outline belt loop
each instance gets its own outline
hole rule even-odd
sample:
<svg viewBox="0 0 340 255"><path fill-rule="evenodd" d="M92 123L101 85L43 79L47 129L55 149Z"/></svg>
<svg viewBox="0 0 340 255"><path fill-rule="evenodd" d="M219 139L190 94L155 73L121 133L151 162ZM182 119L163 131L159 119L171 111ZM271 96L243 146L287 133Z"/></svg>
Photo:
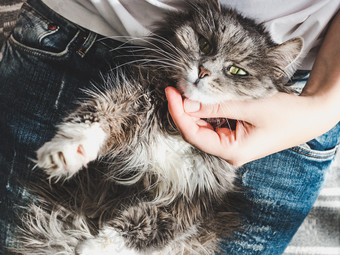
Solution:
<svg viewBox="0 0 340 255"><path fill-rule="evenodd" d="M97 34L90 31L88 35L83 37L84 41L85 40L81 46L77 51L77 54L81 57L83 58L92 46L96 40L97 36Z"/></svg>

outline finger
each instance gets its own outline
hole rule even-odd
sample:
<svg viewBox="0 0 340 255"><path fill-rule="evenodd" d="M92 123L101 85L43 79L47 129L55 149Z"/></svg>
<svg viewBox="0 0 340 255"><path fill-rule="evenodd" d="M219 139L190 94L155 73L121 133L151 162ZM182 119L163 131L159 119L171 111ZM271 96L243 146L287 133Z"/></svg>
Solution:
<svg viewBox="0 0 340 255"><path fill-rule="evenodd" d="M235 132L232 130L228 128L217 128L216 131L220 137L220 140L224 143L229 144L227 145L232 145L232 144L235 140Z"/></svg>
<svg viewBox="0 0 340 255"><path fill-rule="evenodd" d="M182 98L179 92L175 88L169 87L165 90L168 101L168 105L169 111L176 125L182 134L185 140L200 149L212 154L216 155L221 149L221 143L219 135L215 132L211 125L203 120L198 120L185 113L183 107L183 103Z"/></svg>
<svg viewBox="0 0 340 255"><path fill-rule="evenodd" d="M183 104L182 97L178 91L175 88L171 87L167 87L165 91L167 99L168 99L168 105L169 111L177 127L182 131L186 132L187 129L197 130L197 126L193 118L185 113L183 108Z"/></svg>
<svg viewBox="0 0 340 255"><path fill-rule="evenodd" d="M179 92L175 89L169 86L166 90L166 94L168 101L170 113L176 125L181 132L185 140L204 152L220 157L232 164L238 166L249 161L249 159L239 155L245 148L244 143L249 139L246 139L252 126L246 123L239 122L235 131L227 128L219 128L215 130L210 124L203 120L194 118L184 112L183 100Z"/></svg>
<svg viewBox="0 0 340 255"><path fill-rule="evenodd" d="M206 129L204 128L213 130L211 125L205 121L195 117L189 115L184 112L182 96L180 94L175 88L171 87L167 87L165 91L168 101L168 105L169 111L176 125L184 136L188 137L192 137L199 132L199 128Z"/></svg>
<svg viewBox="0 0 340 255"><path fill-rule="evenodd" d="M228 101L218 104L200 104L199 102L195 102L185 98L184 103L184 108L185 112L192 116L203 118L227 118L240 120L247 121L251 121L254 119L254 115L253 111L255 110L253 103L253 100L245 101Z"/></svg>

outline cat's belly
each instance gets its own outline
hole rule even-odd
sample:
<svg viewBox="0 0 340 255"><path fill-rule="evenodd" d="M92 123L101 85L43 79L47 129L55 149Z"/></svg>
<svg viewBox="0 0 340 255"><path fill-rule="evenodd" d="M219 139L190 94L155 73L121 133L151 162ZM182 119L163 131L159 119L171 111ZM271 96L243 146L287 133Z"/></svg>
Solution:
<svg viewBox="0 0 340 255"><path fill-rule="evenodd" d="M178 194L184 194L189 197L192 197L198 191L206 191L212 189L217 186L216 177L214 173L214 164L205 157L202 157L202 153L186 142L185 142L181 136L159 136L153 141L151 152L151 157L149 169L158 177L157 196L160 199L173 200Z"/></svg>

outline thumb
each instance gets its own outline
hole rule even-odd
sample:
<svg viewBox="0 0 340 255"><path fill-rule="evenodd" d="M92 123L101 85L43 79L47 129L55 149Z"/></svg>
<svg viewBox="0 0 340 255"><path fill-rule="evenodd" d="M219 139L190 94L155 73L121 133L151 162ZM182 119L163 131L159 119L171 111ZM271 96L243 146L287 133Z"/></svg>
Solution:
<svg viewBox="0 0 340 255"><path fill-rule="evenodd" d="M181 131L185 133L190 132L197 130L197 125L193 117L185 113L183 108L182 97L178 91L175 88L171 87L167 87L165 90L166 96L168 100L168 108L171 115L176 125Z"/></svg>
<svg viewBox="0 0 340 255"><path fill-rule="evenodd" d="M254 109L253 103L251 100L247 101L227 101L217 104L204 104L194 101L189 100L191 99L185 99L183 107L185 112L190 115L194 117L203 118L225 118L241 120L250 122L254 119L254 115L252 109Z"/></svg>

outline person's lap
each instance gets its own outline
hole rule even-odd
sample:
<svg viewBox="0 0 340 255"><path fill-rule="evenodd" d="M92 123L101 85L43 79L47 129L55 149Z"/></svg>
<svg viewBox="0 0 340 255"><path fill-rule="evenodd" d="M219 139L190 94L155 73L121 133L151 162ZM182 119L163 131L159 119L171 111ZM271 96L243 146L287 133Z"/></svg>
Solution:
<svg viewBox="0 0 340 255"><path fill-rule="evenodd" d="M1 254L5 254L4 248L11 241L15 217L13 207L23 204L26 191L21 187L21 183L32 179L32 170L34 166L35 151L45 142L52 138L56 130L56 126L76 105L76 101L85 97L83 89L91 89L94 85L102 80L102 74L108 71L114 64L119 62L115 57L118 52L111 50L122 43L111 40L97 39L95 34L75 26L65 20L35 0L29 0L28 4L24 4L21 14L11 36L5 43L2 49L2 57L0 61L0 161L0 230ZM91 48L86 55L79 54L79 50L85 51ZM39 8L37 12L30 7L30 3ZM48 17L43 17L38 13L43 13ZM59 24L56 29L55 24Z"/></svg>

